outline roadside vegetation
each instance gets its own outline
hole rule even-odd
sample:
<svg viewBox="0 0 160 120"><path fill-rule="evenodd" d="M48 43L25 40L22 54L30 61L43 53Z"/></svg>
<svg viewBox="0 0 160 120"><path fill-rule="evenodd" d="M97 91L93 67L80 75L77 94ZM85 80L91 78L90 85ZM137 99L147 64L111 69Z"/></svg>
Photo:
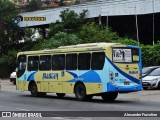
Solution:
<svg viewBox="0 0 160 120"><path fill-rule="evenodd" d="M0 27L0 67L0 78L3 77L9 77L9 75L16 67L16 56L17 52L22 51L33 50L48 49L56 48L60 46L79 44L84 43L105 42L114 42L126 44L131 45L137 45L137 41L130 38L123 38L119 37L118 33L114 32L111 28L104 26L102 26L96 23L91 20L86 19L85 16L87 12L87 10L83 10L82 12L78 14L71 10L67 9L61 12L61 23L60 21L56 21L55 23L50 24L49 28L49 32L45 38L37 39L37 41L32 42L30 38L31 32L28 28L24 29L25 33L24 38L26 39L26 43L19 43L17 42L19 38L18 33L20 33L16 31L22 30L16 26L12 23L12 18L17 15L18 15L18 10L17 12L15 8L10 2L10 6L4 6L1 1L0 3L0 13L2 17L0 17L0 23L4 23L4 27ZM156 43L153 47L153 45L149 45L139 44L142 49L142 58L143 66L160 65L160 42ZM11 15L9 14L2 14L3 10L7 9L7 10L11 8L16 11L12 11ZM9 28L7 27L9 24ZM7 34L5 33L7 30ZM7 25L6 23L7 20Z"/></svg>

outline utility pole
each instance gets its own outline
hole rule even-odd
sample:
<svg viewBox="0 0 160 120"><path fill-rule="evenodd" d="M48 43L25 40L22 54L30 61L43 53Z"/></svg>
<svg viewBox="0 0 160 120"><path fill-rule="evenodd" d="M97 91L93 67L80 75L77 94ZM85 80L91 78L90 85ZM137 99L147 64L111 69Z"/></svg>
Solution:
<svg viewBox="0 0 160 120"><path fill-rule="evenodd" d="M152 4L153 12L153 47L154 45L154 38L155 40L154 31L154 0L152 0Z"/></svg>
<svg viewBox="0 0 160 120"><path fill-rule="evenodd" d="M138 26L137 13L137 9L135 5L135 13L136 23L136 27L137 35L138 47L139 45L139 33Z"/></svg>
<svg viewBox="0 0 160 120"><path fill-rule="evenodd" d="M134 7L128 7L130 8L134 8L135 14L135 18L136 24L135 22L136 26L136 33L138 45L139 47L139 35L138 24L138 20L137 11L137 7L136 6Z"/></svg>
<svg viewBox="0 0 160 120"><path fill-rule="evenodd" d="M107 28L108 26L108 11L107 13L106 24Z"/></svg>

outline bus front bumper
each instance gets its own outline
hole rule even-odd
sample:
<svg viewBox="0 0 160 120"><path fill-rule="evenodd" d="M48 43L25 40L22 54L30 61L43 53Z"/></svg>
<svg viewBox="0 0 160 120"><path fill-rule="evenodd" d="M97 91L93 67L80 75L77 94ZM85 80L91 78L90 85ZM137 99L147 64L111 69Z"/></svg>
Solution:
<svg viewBox="0 0 160 120"><path fill-rule="evenodd" d="M107 92L131 92L142 91L142 84L140 84L136 86L117 86L110 83L107 83Z"/></svg>

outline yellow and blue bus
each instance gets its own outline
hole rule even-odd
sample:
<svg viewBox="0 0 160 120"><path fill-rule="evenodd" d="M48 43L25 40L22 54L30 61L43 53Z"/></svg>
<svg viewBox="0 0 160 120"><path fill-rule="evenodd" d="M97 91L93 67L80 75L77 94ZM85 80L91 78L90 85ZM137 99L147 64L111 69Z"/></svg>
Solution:
<svg viewBox="0 0 160 120"><path fill-rule="evenodd" d="M125 45L118 43L91 43L89 44L83 44L67 46L62 46L56 49L50 49L35 51L31 51L19 52L17 55L17 78L16 80L17 90L24 91L30 91L32 96L37 96L46 95L46 93L56 93L58 97L63 97L67 94L75 94L76 100L85 100L92 99L93 96L100 96L106 101L115 100L120 92L126 93L133 92L142 90L142 84L140 79L142 70L141 49L137 46Z"/></svg>

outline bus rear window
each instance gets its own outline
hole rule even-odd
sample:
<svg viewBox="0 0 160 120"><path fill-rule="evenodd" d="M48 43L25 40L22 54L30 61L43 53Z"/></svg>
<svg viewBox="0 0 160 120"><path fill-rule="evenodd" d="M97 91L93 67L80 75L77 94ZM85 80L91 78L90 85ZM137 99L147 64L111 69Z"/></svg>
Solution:
<svg viewBox="0 0 160 120"><path fill-rule="evenodd" d="M113 62L118 62L122 63L122 62L126 63L139 62L139 49L135 48L130 48L132 49L128 48L113 48L112 50L112 54Z"/></svg>

